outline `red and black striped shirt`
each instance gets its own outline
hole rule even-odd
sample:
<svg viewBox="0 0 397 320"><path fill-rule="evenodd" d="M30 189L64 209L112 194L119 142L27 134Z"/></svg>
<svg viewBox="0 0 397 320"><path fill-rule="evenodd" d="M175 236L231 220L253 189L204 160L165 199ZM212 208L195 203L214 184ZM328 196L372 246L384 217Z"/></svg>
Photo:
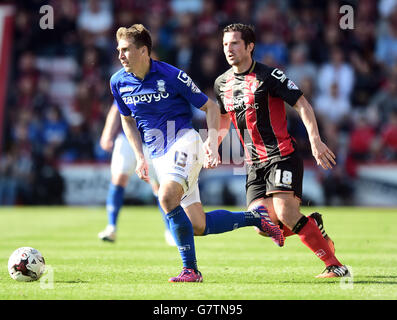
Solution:
<svg viewBox="0 0 397 320"><path fill-rule="evenodd" d="M287 131L287 120L284 102L294 106L302 93L296 85L284 75L281 70L253 61L253 63L247 72L236 74L231 68L216 79L214 87L218 103L223 114L229 113L232 121L239 135L241 143L244 147L246 160L248 164L265 162L277 157L288 155L295 150L295 144L293 139Z"/></svg>

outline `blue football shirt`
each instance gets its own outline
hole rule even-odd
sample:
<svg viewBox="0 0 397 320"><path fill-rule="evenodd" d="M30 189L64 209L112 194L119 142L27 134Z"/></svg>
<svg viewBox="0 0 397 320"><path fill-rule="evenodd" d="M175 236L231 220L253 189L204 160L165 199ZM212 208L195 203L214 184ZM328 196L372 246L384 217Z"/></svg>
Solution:
<svg viewBox="0 0 397 320"><path fill-rule="evenodd" d="M124 68L113 74L110 80L110 87L120 113L125 116L131 116L135 119L143 141L147 146L150 152L152 158L160 156L166 152L175 141L179 131L183 129L192 128L192 116L191 105L197 108L201 108L207 101L208 97L197 87L189 76L181 70L164 62L153 60L151 58L151 66L149 72L143 80L136 77L132 74L125 71Z"/></svg>

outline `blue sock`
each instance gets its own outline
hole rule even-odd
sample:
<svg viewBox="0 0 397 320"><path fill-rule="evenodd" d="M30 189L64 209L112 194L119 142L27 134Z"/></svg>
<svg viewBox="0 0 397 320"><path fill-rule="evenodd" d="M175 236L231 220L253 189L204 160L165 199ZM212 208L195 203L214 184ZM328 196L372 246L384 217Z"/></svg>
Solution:
<svg viewBox="0 0 397 320"><path fill-rule="evenodd" d="M203 235L212 234L217 234L226 232L231 231L238 228L249 226L260 226L261 221L260 216L249 211L245 212L232 212L225 210L214 210L206 213L206 227L204 231Z"/></svg>
<svg viewBox="0 0 397 320"><path fill-rule="evenodd" d="M107 198L106 205L108 217L108 224L111 225L116 226L119 213L120 210L123 204L124 198L124 190L125 188L121 186L115 185L112 183L110 183Z"/></svg>
<svg viewBox="0 0 397 320"><path fill-rule="evenodd" d="M184 267L192 269L197 270L197 264L195 252L194 239L193 228L191 223L188 217L182 207L178 206L166 215L169 222L170 231L173 235L176 244L180 253Z"/></svg>
<svg viewBox="0 0 397 320"><path fill-rule="evenodd" d="M157 204L160 212L162 216L164 224L165 224L166 229L170 231L169 222L164 211L163 210L159 202L158 197L156 197Z"/></svg>

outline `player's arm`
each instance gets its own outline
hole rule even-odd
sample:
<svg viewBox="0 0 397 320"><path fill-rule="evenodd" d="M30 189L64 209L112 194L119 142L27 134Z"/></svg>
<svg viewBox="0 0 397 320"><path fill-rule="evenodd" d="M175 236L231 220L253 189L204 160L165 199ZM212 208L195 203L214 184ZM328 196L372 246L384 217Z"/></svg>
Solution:
<svg viewBox="0 0 397 320"><path fill-rule="evenodd" d="M206 141L204 146L207 158L204 164L204 168L215 168L219 164L218 143L218 135L220 120L220 112L218 107L215 102L210 99L208 99L206 103L200 108L202 111L206 112L206 118L208 130L208 137Z"/></svg>
<svg viewBox="0 0 397 320"><path fill-rule="evenodd" d="M221 77L219 77L215 80L214 85L214 87L213 87L218 105L218 107L220 110L220 123L218 137L218 147L228 133L230 128L231 119L229 114L226 111L223 102L221 98L220 89Z"/></svg>
<svg viewBox="0 0 397 320"><path fill-rule="evenodd" d="M318 165L321 165L325 169L330 169L336 164L335 160L335 156L333 152L322 141L320 137L318 128L317 123L313 109L310 104L303 95L297 100L294 108L298 113L304 124L308 133L309 139L311 145L312 153Z"/></svg>
<svg viewBox="0 0 397 320"><path fill-rule="evenodd" d="M230 115L227 113L223 114L222 112L220 115L220 122L218 138L218 147L229 132L231 121Z"/></svg>
<svg viewBox="0 0 397 320"><path fill-rule="evenodd" d="M114 103L110 108L110 109L107 115L104 128L100 139L100 146L106 151L111 152L113 148L114 143L114 139L120 128L120 115L117 107Z"/></svg>
<svg viewBox="0 0 397 320"><path fill-rule="evenodd" d="M139 178L149 183L150 179L149 180L148 164L144 156L142 143L140 133L137 127L135 119L131 116L127 116L121 115L121 121L122 127L127 138L134 152L137 162L136 169L135 171Z"/></svg>

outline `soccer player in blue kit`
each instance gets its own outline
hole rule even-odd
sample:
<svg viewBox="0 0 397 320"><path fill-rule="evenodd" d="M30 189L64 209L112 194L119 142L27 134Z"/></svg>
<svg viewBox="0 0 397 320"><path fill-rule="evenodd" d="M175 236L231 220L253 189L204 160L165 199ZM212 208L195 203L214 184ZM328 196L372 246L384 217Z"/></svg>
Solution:
<svg viewBox="0 0 397 320"><path fill-rule="evenodd" d="M158 199L167 217L170 229L182 259L183 269L178 276L170 278L168 282L202 282L203 278L197 266L194 239L194 235L202 235L222 233L246 226L255 226L272 237L273 241L281 247L284 243L284 238L279 227L272 223L264 207L258 207L246 212L231 212L224 210L217 210L205 213L201 204L198 186L198 178L201 168L214 168L219 164L218 145L218 134L220 111L216 103L203 94L186 73L166 63L154 60L150 57L152 45L150 33L142 24L136 24L128 28L122 27L117 30L116 36L118 45L119 59L123 67L111 77L110 86L121 116L122 127L133 150L137 161L136 172L139 178L145 181L149 180L149 168L143 152L142 141L147 145L159 182ZM199 134L191 127L192 114L191 105L205 112L208 129L208 139L203 143Z"/></svg>

